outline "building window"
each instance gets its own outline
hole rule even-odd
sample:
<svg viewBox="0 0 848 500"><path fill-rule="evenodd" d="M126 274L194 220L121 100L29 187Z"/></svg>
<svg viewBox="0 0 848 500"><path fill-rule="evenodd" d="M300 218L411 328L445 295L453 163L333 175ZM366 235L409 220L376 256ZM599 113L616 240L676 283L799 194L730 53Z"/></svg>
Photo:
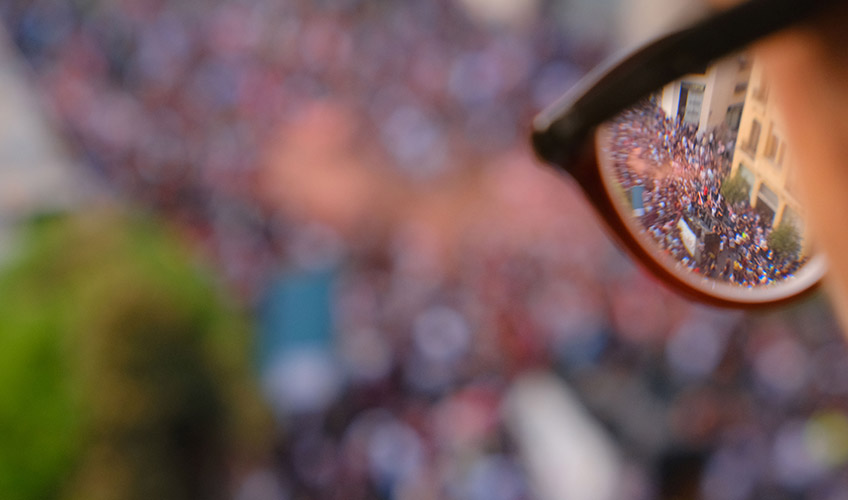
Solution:
<svg viewBox="0 0 848 500"><path fill-rule="evenodd" d="M753 95L756 100L764 104L767 102L769 92L769 88L766 82L761 80L758 87L754 90Z"/></svg>
<svg viewBox="0 0 848 500"><path fill-rule="evenodd" d="M777 137L774 133L770 133L765 146L764 157L774 162L776 158L780 143L779 139Z"/></svg>
<svg viewBox="0 0 848 500"><path fill-rule="evenodd" d="M730 130L735 132L738 131L741 119L744 104L740 103L728 107L726 115L726 124Z"/></svg>
<svg viewBox="0 0 848 500"><path fill-rule="evenodd" d="M754 119L752 123L746 143L743 145L743 149L751 155L755 155L757 150L761 129L761 125L758 120Z"/></svg>
<svg viewBox="0 0 848 500"><path fill-rule="evenodd" d="M772 224L774 217L779 205L779 197L766 183L762 183L758 194L754 208L760 215L762 221L770 225Z"/></svg>
<svg viewBox="0 0 848 500"><path fill-rule="evenodd" d="M681 83L680 95L678 105L678 118L687 124L699 125L701 117L701 110L703 102L705 89L705 85L701 84L686 82Z"/></svg>
<svg viewBox="0 0 848 500"><path fill-rule="evenodd" d="M758 198L770 206L773 210L777 210L779 203L779 197L777 194L767 183L763 182L760 187Z"/></svg>

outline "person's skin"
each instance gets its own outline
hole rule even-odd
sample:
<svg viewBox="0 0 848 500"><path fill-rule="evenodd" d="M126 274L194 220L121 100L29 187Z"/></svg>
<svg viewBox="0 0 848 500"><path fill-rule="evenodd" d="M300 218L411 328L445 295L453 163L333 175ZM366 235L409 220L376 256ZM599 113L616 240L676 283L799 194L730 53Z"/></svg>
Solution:
<svg viewBox="0 0 848 500"><path fill-rule="evenodd" d="M848 227L845 222L848 215L848 4L831 8L811 22L765 40L758 46L769 80L772 94L781 108L790 151L800 169L799 186L817 242L828 258L829 268L827 282L834 306L844 327L848 328Z"/></svg>

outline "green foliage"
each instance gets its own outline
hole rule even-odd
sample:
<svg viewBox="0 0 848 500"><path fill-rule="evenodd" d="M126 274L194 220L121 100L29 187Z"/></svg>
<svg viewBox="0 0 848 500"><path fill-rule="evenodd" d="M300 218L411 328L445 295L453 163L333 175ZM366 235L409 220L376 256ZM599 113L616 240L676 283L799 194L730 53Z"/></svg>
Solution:
<svg viewBox="0 0 848 500"><path fill-rule="evenodd" d="M746 180L741 176L741 171L737 171L736 175L732 177L729 176L724 179L721 186L721 193L724 198L729 204L734 205L747 201L750 193L750 187Z"/></svg>
<svg viewBox="0 0 848 500"><path fill-rule="evenodd" d="M783 221L769 234L768 241L769 248L773 250L778 257L782 259L792 260L797 259L801 248L801 239L796 228L789 221Z"/></svg>
<svg viewBox="0 0 848 500"><path fill-rule="evenodd" d="M60 498L77 499L182 499L223 497L224 464L239 444L262 439L250 434L265 429L262 411L247 372L246 324L216 294L215 287L171 236L158 225L138 217L100 215L42 220L28 229L20 254L0 276L0 409L0 499L17 500Z"/></svg>

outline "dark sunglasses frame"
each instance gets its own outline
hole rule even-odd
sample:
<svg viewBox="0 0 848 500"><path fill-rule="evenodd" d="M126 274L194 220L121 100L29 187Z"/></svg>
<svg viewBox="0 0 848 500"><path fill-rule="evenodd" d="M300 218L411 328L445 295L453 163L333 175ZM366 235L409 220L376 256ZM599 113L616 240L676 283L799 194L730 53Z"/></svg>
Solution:
<svg viewBox="0 0 848 500"><path fill-rule="evenodd" d="M597 151L602 145L596 134L602 124L663 86L688 74L700 72L709 63L742 49L771 34L803 22L839 0L750 0L735 7L720 12L687 28L662 37L622 58L618 58L592 72L571 91L535 118L531 142L538 156L572 177L577 182L616 237L642 264L677 291L699 301L721 306L752 307L782 303L814 288L824 271L824 265L818 260L810 270L807 278L778 286L757 288L755 293L740 287L732 287L689 273L674 272L671 263L662 263L654 252L649 251L627 222L623 220L603 180Z"/></svg>

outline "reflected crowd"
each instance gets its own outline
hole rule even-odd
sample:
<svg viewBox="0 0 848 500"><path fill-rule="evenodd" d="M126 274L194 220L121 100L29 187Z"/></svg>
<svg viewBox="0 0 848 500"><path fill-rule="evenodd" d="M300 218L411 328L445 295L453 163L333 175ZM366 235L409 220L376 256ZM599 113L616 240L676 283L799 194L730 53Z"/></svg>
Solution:
<svg viewBox="0 0 848 500"><path fill-rule="evenodd" d="M616 178L623 189L630 194L635 186L641 186L642 213L636 214L644 230L672 257L693 271L717 279L744 286L766 285L791 277L806 260L803 256L781 254L770 248L768 242L772 227L771 221L767 221L745 201L732 204L722 196L722 183L728 179L736 138L723 128L707 134L698 134L696 126L667 116L660 106L646 102L619 115L612 123L611 155ZM697 238L696 243L686 246L681 235L681 221Z"/></svg>
<svg viewBox="0 0 848 500"><path fill-rule="evenodd" d="M689 305L653 283L609 246L577 194L536 170L518 126L569 86L595 51L558 33L553 15L543 15L521 31L480 27L453 2L263 1L223 4L160 1L80 2L2 2L2 18L35 71L35 85L55 108L95 172L119 195L154 208L221 269L222 278L251 308L265 300L269 282L282 269L333 271L333 369L318 368L290 381L314 396L321 387L334 386L322 405L276 407L280 423L273 464L245 475L238 498L527 500L534 498L531 480L499 408L513 378L527 370L544 369L561 373L615 440L626 463L621 500L661 498L669 480L691 480L706 500L754 498L836 500L848 487L848 353L822 305L757 320ZM727 149L710 150L690 132L637 114L619 123L618 154L640 147L644 158L705 166L686 183L653 184L650 228L675 252L683 245L668 222L679 213L702 211L699 218L721 228L731 214L717 192ZM307 144L349 173L359 167L349 159L364 157L377 186L387 178L406 187L401 197L411 199L446 176L455 179L435 196L447 209L421 203L411 209L392 198L384 212L338 222L285 203L307 189L297 181L319 167L299 150ZM735 209L736 220L751 220L742 241L726 226L724 248L759 256L753 245L766 235L749 212ZM266 173L291 168L291 187L268 200ZM740 283L754 283L754 264L726 275ZM339 188L321 201L346 203L350 193ZM629 188L640 180L633 171L621 169L622 183ZM276 146L284 150L280 165L265 154ZM696 469L679 468L694 458ZM671 199L658 190L677 190Z"/></svg>

